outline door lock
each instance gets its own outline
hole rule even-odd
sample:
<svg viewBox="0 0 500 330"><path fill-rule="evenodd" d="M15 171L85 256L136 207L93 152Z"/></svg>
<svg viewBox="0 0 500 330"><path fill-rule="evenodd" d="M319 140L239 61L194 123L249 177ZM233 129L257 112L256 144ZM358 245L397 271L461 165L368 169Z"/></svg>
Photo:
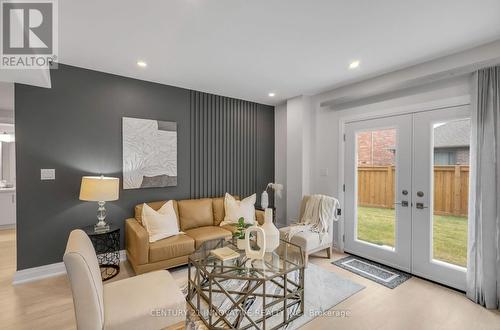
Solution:
<svg viewBox="0 0 500 330"><path fill-rule="evenodd" d="M417 203L416 204L416 208L419 209L424 209L429 207L425 206L424 207L424 203L419 202Z"/></svg>
<svg viewBox="0 0 500 330"><path fill-rule="evenodd" d="M409 203L409 202L404 200L398 203L393 203L396 205L401 205L403 207L408 207Z"/></svg>
<svg viewBox="0 0 500 330"><path fill-rule="evenodd" d="M424 193L422 191L418 191L417 194L418 197L423 197L424 195Z"/></svg>

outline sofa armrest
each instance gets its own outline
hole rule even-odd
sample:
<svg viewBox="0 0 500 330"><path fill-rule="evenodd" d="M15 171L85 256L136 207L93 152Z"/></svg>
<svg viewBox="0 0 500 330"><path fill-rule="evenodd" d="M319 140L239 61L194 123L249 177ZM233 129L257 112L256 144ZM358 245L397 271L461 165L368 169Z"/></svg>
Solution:
<svg viewBox="0 0 500 330"><path fill-rule="evenodd" d="M262 210L257 210L256 208L255 212L256 220L259 224L260 225L264 224L264 216L265 212Z"/></svg>
<svg viewBox="0 0 500 330"><path fill-rule="evenodd" d="M149 261L149 237L148 233L144 227L134 218L126 219L125 226L125 239L126 249L129 254L131 254L134 260L138 264L147 264Z"/></svg>

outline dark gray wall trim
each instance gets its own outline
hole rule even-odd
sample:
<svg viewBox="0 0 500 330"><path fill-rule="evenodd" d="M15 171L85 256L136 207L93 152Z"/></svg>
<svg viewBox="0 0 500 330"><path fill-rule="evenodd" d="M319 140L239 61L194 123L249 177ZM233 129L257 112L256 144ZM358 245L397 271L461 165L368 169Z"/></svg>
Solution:
<svg viewBox="0 0 500 330"><path fill-rule="evenodd" d="M178 122L178 187L120 190L120 200L107 203L108 219L122 228L122 249L124 234L123 229L124 219L133 216L133 209L136 204L148 201L191 198L199 190L199 197L221 195L227 190L244 195L262 190L264 185L274 178L274 114L273 107L183 89L60 64L58 70L51 70L52 89L16 84L15 89L16 162L17 174L17 270L44 265L61 261L69 231L95 222L96 203L78 201L81 176L93 174L102 174L122 178L122 117L134 117ZM40 181L40 168L55 168L56 181ZM198 160L207 165L193 171ZM197 111L193 110L193 99L198 100ZM235 139L228 139L225 132L230 132ZM197 151L192 150L192 144L196 141ZM220 176L232 169L232 175ZM245 150L257 149L256 155ZM250 127L246 121L255 122Z"/></svg>
<svg viewBox="0 0 500 330"><path fill-rule="evenodd" d="M272 181L273 176L269 176L269 173L274 173L274 156L270 158L269 156L274 154L274 137L265 136L259 139L259 127L266 126L265 130L269 129L270 125L265 126L267 121L274 126L274 117L268 106L195 91L190 91L191 138L191 187L190 192L191 198L197 198L213 196L220 196L227 192L244 197L256 192L261 192L267 183ZM266 175L258 175L259 165L267 171ZM268 157L263 157L258 156L259 150ZM272 164L258 164L260 162Z"/></svg>

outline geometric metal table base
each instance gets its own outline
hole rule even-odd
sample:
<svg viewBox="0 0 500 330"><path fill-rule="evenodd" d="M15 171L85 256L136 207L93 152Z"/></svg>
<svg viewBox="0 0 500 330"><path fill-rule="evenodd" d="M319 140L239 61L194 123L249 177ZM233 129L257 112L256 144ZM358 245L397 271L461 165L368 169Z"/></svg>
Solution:
<svg viewBox="0 0 500 330"><path fill-rule="evenodd" d="M120 231L118 227L111 225L109 231L99 232L94 232L94 226L90 226L83 228L89 237L94 247L101 272L101 277L103 281L109 280L117 275L120 270L120 254L119 250L120 246Z"/></svg>
<svg viewBox="0 0 500 330"><path fill-rule="evenodd" d="M119 274L120 270L120 267L115 265L110 265L106 266L104 265L100 265L101 275L102 280L105 281L110 279L114 277Z"/></svg>
<svg viewBox="0 0 500 330"><path fill-rule="evenodd" d="M295 245L284 241L280 243L279 253L268 253L266 260L249 261L244 252L240 252L240 258L230 261L221 262L210 256L209 251L215 248L227 246L237 251L236 247L232 242L221 240L215 240L205 243L212 246L199 249L189 258L188 275L188 292L186 300L209 329L278 329L298 318L304 314L304 268L301 249ZM276 259L283 264L276 267ZM250 305L255 307L250 311ZM293 259L288 257L294 255Z"/></svg>

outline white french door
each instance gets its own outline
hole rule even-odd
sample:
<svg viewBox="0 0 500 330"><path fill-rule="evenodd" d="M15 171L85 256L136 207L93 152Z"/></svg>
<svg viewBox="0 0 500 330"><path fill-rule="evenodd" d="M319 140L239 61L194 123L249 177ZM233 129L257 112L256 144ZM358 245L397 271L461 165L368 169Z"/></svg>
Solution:
<svg viewBox="0 0 500 330"><path fill-rule="evenodd" d="M347 124L345 128L345 218L345 235L344 250L407 271L411 269L411 209L409 205L411 201L411 134L412 128L411 115L403 115L362 121Z"/></svg>
<svg viewBox="0 0 500 330"><path fill-rule="evenodd" d="M469 160L470 118L468 106L451 108L351 122L345 125L345 158L344 162L345 202L344 249L348 252L463 290L465 289L467 236L468 181Z"/></svg>

